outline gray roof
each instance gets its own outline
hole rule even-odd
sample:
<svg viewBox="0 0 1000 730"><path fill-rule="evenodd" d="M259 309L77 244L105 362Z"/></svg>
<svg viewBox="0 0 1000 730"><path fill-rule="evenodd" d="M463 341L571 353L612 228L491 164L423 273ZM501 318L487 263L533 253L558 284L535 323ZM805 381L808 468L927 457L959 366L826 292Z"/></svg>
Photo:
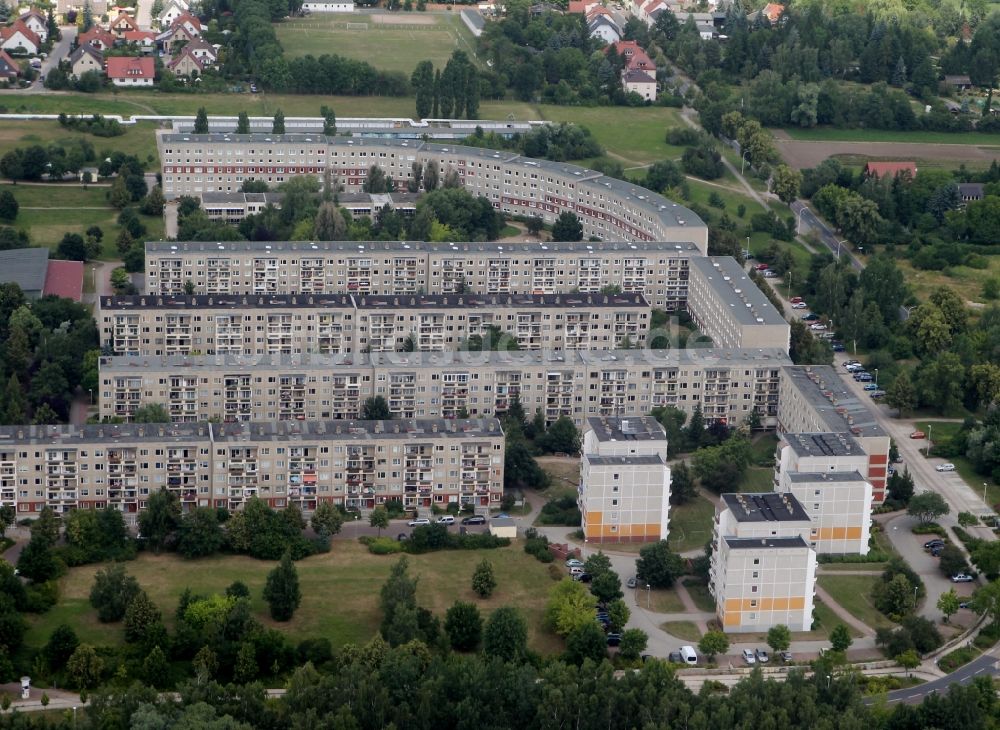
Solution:
<svg viewBox="0 0 1000 730"><path fill-rule="evenodd" d="M729 306L730 310L739 323L749 325L757 324L778 325L787 325L787 322L738 262L732 257L722 256L720 257L696 257L691 260L690 267L698 270L709 283L719 300Z"/></svg>
<svg viewBox="0 0 1000 730"><path fill-rule="evenodd" d="M592 466L664 466L662 458L658 455L626 456L608 456L586 455L585 458Z"/></svg>
<svg viewBox="0 0 1000 730"><path fill-rule="evenodd" d="M283 193L274 192L256 193L250 193L236 192L232 193L218 192L205 192L201 194L202 203L208 205L218 205L234 203L268 203L275 204L280 203L283 197Z"/></svg>
<svg viewBox="0 0 1000 730"><path fill-rule="evenodd" d="M220 242L180 241L146 241L145 246L146 254L216 253L220 254L250 252L258 253L303 252L325 251L351 253L363 256L378 253L392 253L401 254L427 252L461 255L470 252L495 253L498 257L529 254L538 256L561 253L577 253L582 254L606 252L639 252L665 254L688 257L697 257L701 255L693 242L553 242L538 243L381 241L358 242L354 241L226 241Z"/></svg>
<svg viewBox="0 0 1000 730"><path fill-rule="evenodd" d="M92 46L90 43L85 43L81 45L70 54L69 59L71 65L75 63L86 54L91 56L98 62L103 64L103 54Z"/></svg>
<svg viewBox="0 0 1000 730"><path fill-rule="evenodd" d="M643 416L623 418L619 417L596 417L589 417L587 421L589 426L594 432L598 440L602 442L619 441L666 441L666 435L664 427L654 418L650 416Z"/></svg>
<svg viewBox="0 0 1000 730"><path fill-rule="evenodd" d="M173 441L200 444L206 442L261 440L288 441L339 439L416 439L422 436L436 435L454 439L503 436L498 419L434 419L379 421L277 421L221 424L208 422L157 424L103 424L44 426L0 426L0 448L7 444L57 445L63 447L93 443L111 445L119 441Z"/></svg>
<svg viewBox="0 0 1000 730"><path fill-rule="evenodd" d="M849 432L857 436L868 437L880 437L888 435L877 421L869 403L861 399L848 388L841 375L833 366L786 366L783 371L783 380L796 388L811 406L813 410L825 426L825 431L837 433Z"/></svg>
<svg viewBox="0 0 1000 730"><path fill-rule="evenodd" d="M377 367L430 368L434 369L488 366L498 370L543 366L553 369L580 367L596 367L619 368L641 363L653 368L676 368L690 364L718 369L728 367L743 369L751 365L758 368L767 365L777 368L789 362L787 354L778 349L729 350L722 348L699 349L586 351L576 350L555 351L467 352L462 351L393 353L299 354L245 356L241 355L211 355L191 356L177 355L105 357L101 359L101 372L133 372L145 370L173 370L181 368L250 369L257 367L321 370Z"/></svg>
<svg viewBox="0 0 1000 730"><path fill-rule="evenodd" d="M763 492L761 493L729 493L721 495L723 501L738 522L771 522L794 521L809 521L809 517L797 498L792 493Z"/></svg>
<svg viewBox="0 0 1000 730"><path fill-rule="evenodd" d="M49 255L49 249L40 247L26 248L0 251L0 282L18 284L24 293L43 291Z"/></svg>
<svg viewBox="0 0 1000 730"><path fill-rule="evenodd" d="M856 471L826 472L805 472L791 471L786 474L792 483L846 483L861 482L868 481L860 472Z"/></svg>
<svg viewBox="0 0 1000 730"><path fill-rule="evenodd" d="M962 198L982 198L984 195L984 183L960 183L957 185L959 193Z"/></svg>
<svg viewBox="0 0 1000 730"><path fill-rule="evenodd" d="M515 523L514 519L509 517L494 517L490 519L490 524L491 528L514 527Z"/></svg>
<svg viewBox="0 0 1000 730"><path fill-rule="evenodd" d="M782 436L785 441L799 456L845 456L854 455L866 458L865 452L857 441L850 433L844 432L838 433L787 433Z"/></svg>
<svg viewBox="0 0 1000 730"><path fill-rule="evenodd" d="M791 548L808 548L809 546L801 536L788 537L750 538L723 537L730 549Z"/></svg>
<svg viewBox="0 0 1000 730"><path fill-rule="evenodd" d="M505 295L451 294L429 295L353 295L319 294L231 295L224 294L202 295L118 295L101 297L101 308L109 310L167 309L284 308L347 308L364 310L393 309L472 309L481 307L556 308L578 309L600 307L631 307L648 308L649 304L641 294L578 294Z"/></svg>

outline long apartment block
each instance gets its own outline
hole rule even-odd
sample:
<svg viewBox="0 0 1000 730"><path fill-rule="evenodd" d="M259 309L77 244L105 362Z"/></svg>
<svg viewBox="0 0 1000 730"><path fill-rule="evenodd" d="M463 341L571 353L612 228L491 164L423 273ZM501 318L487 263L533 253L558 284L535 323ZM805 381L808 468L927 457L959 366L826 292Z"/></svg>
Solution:
<svg viewBox="0 0 1000 730"><path fill-rule="evenodd" d="M246 179L258 179L275 186L294 176L311 175L321 180L328 171L332 181L345 193L361 193L371 166L377 166L402 187L413 178L414 165L438 164L441 179L454 172L468 192L489 199L495 208L512 215L539 216L551 224L562 212L571 211L581 219L584 237L612 241L669 241L694 244L703 254L707 251L707 227L693 211L644 188L575 165L527 158L512 152L410 140L365 139L305 134L190 134L158 130L157 144L162 166L162 184L166 198L238 192Z"/></svg>
<svg viewBox="0 0 1000 730"><path fill-rule="evenodd" d="M234 511L254 496L279 509L292 503L309 512L321 501L363 510L396 498L413 508L459 504L485 507L500 501L503 487L504 439L497 419L396 421L318 421L50 426L0 427L0 504L14 506L19 517L34 517L47 505L60 514L78 508L113 508L121 510L133 524L151 494L165 488L177 495L183 509L220 506Z"/></svg>
<svg viewBox="0 0 1000 730"><path fill-rule="evenodd" d="M782 369L777 422L778 435L787 434L843 433L851 436L867 456L867 463L858 470L872 486L874 503L879 504L884 501L889 460L890 437L879 424L868 402L861 399L851 391L833 366L788 366Z"/></svg>
<svg viewBox="0 0 1000 730"><path fill-rule="evenodd" d="M704 255L702 249L689 242L550 242L542 244L484 242L470 243L392 242L242 242L146 242L145 294L178 296L193 287L194 293L252 295L345 293L367 295L457 294L467 292L482 295L580 293L597 293L606 287L620 287L622 292L642 294L653 306L670 310L683 309L687 301L690 259Z"/></svg>
<svg viewBox="0 0 1000 730"><path fill-rule="evenodd" d="M741 265L733 257L697 257L690 260L687 307L702 334L707 335L717 347L758 347L790 349L790 325L750 278Z"/></svg>
<svg viewBox="0 0 1000 730"><path fill-rule="evenodd" d="M118 355L242 355L344 354L374 352L456 350L472 336L486 336L495 327L516 342L520 350L605 350L645 344L652 311L641 294L576 294L475 296L470 294L378 296L368 295L171 295L104 296L98 301L101 344Z"/></svg>
<svg viewBox="0 0 1000 730"><path fill-rule="evenodd" d="M540 410L548 423L566 415L582 428L592 416L646 416L653 408L673 406L690 414L699 406L707 420L739 425L756 409L764 426L776 424L780 373L790 360L782 350L734 350L708 349L665 350L382 353L340 355L184 356L107 357L100 362L100 416L128 420L141 404L164 403L174 421L241 421L357 419L366 398L384 396L395 418L491 417L505 413L516 397L529 415Z"/></svg>

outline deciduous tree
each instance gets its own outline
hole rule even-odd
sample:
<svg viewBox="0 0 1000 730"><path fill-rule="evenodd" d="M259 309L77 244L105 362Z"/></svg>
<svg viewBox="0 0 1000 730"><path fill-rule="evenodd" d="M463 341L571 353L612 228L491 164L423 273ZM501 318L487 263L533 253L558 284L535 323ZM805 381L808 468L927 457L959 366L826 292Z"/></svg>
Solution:
<svg viewBox="0 0 1000 730"><path fill-rule="evenodd" d="M456 601L447 611L445 621L445 630L448 636L452 648L458 651L474 651L480 643L483 627L482 619L478 607L470 603Z"/></svg>
<svg viewBox="0 0 1000 730"><path fill-rule="evenodd" d="M263 594L264 600L268 602L271 616L275 621L289 621L301 602L301 593L296 569L292 561L290 552L286 551L278 565L268 574Z"/></svg>
<svg viewBox="0 0 1000 730"><path fill-rule="evenodd" d="M728 651L730 644L728 637L721 631L713 630L705 633L700 640L698 644L699 650L708 657L709 661L714 661L717 654L724 654Z"/></svg>
<svg viewBox="0 0 1000 730"><path fill-rule="evenodd" d="M491 562L484 558L477 566L472 577L472 585L473 591L482 598L487 598L491 596L497 584L495 573Z"/></svg>
<svg viewBox="0 0 1000 730"><path fill-rule="evenodd" d="M527 652L527 623L521 614L516 608L509 606L503 606L492 613L486 624L483 637L484 653L488 656L494 657L507 662L516 662L521 660Z"/></svg>
<svg viewBox="0 0 1000 730"><path fill-rule="evenodd" d="M919 519L923 525L934 521L938 518L950 513L950 506L939 493L932 491L925 491L915 495L910 499L907 510L908 514Z"/></svg>

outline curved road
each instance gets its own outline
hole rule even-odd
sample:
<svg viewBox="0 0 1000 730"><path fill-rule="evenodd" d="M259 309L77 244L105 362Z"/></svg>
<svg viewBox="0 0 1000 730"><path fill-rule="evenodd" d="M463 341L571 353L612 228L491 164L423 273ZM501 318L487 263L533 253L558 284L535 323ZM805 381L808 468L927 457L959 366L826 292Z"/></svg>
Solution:
<svg viewBox="0 0 1000 730"><path fill-rule="evenodd" d="M967 685L977 677L984 674L988 676L998 676L998 660L994 653L999 647L995 646L981 656L950 674L918 686L889 692L887 696L887 702L891 704L900 702L908 704L919 704L926 696L941 691L946 693L952 684ZM879 697L876 696L864 699L866 704L873 704Z"/></svg>

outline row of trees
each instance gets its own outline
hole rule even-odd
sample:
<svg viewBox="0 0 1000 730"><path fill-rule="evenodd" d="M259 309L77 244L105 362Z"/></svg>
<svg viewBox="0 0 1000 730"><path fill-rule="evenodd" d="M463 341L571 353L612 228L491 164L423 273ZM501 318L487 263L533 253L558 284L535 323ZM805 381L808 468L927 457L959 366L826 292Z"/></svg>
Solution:
<svg viewBox="0 0 1000 730"><path fill-rule="evenodd" d="M418 118L457 118L478 119L481 85L478 70L464 51L455 50L443 70L435 70L431 61L421 61L416 67L411 77L411 83L416 99L416 113Z"/></svg>

